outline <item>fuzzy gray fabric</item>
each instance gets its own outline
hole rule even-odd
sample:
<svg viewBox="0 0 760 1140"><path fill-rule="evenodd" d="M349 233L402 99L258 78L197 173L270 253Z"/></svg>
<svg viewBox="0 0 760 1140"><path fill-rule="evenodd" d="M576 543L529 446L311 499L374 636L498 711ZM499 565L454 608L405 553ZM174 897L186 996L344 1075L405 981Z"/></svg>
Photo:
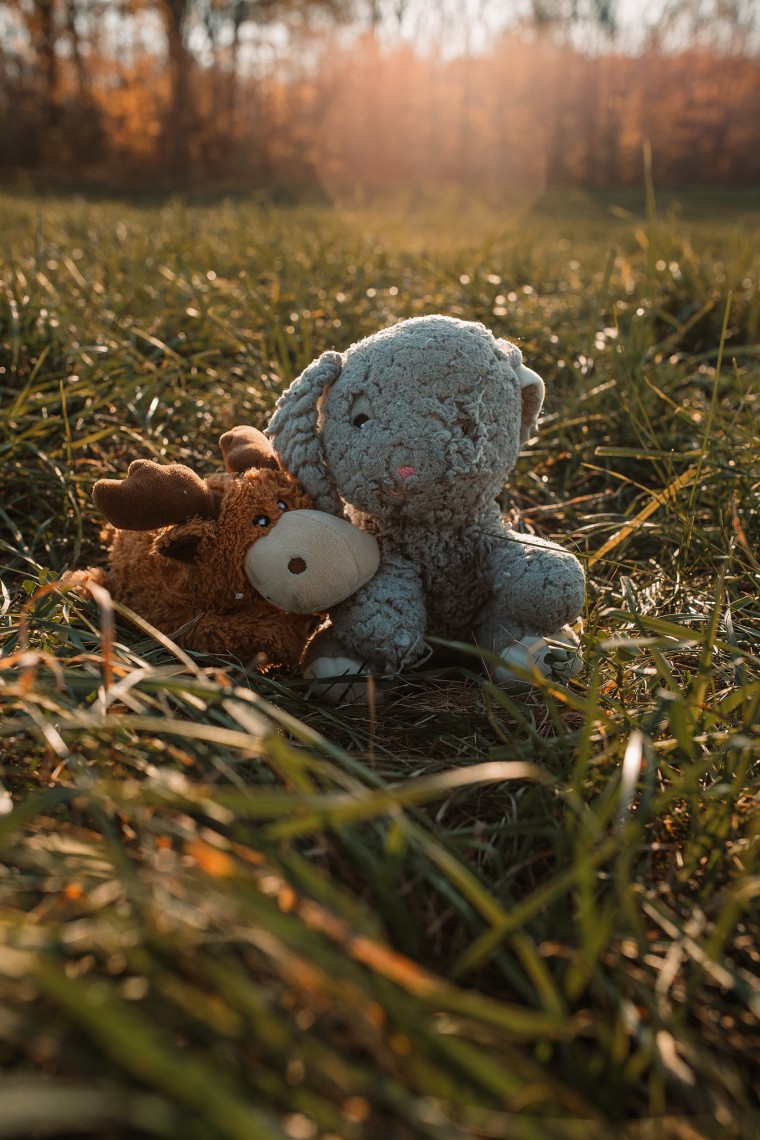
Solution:
<svg viewBox="0 0 760 1140"><path fill-rule="evenodd" d="M285 467L299 479L320 510L340 512L379 539L381 566L369 583L330 612L331 625L318 634L310 656L350 657L378 673L390 673L419 664L429 655L426 636L465 641L499 652L531 633L551 635L580 616L586 588L582 568L571 554L538 538L511 531L503 521L496 500L524 442L534 434L544 392L542 379L523 366L519 348L495 337L484 325L439 315L406 320L356 343L344 353L326 352L303 372L280 398L267 430Z"/></svg>

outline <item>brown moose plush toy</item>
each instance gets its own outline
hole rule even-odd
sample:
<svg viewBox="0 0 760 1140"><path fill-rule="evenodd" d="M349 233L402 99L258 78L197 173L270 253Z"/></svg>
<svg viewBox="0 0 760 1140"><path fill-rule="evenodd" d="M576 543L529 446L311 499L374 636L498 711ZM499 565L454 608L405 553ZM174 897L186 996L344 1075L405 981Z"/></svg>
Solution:
<svg viewBox="0 0 760 1140"><path fill-rule="evenodd" d="M380 557L376 540L343 519L310 509L311 501L295 479L281 468L268 439L253 427L237 427L219 439L227 471L202 479L183 464L162 465L144 459L131 463L125 481L101 479L93 489L96 504L110 524L102 533L109 548L109 566L64 574L61 584L84 588L93 583L103 586L118 600L187 648L204 652L233 654L246 664L257 657L261 663L295 667L316 624L314 617L351 595L374 574Z"/></svg>

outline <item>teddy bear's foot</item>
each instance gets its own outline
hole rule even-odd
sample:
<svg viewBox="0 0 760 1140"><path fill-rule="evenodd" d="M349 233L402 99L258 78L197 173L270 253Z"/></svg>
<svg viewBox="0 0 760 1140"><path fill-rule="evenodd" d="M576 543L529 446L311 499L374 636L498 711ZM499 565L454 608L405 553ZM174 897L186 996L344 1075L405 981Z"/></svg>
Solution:
<svg viewBox="0 0 760 1140"><path fill-rule="evenodd" d="M383 697L378 685L374 684L366 668L352 659L340 656L330 657L314 658L304 669L304 677L313 681L310 691L327 703L334 705L348 703L364 705L370 704L370 684L374 690L374 703L379 704Z"/></svg>
<svg viewBox="0 0 760 1140"><path fill-rule="evenodd" d="M501 650L499 655L506 666L495 670L495 678L501 687L510 692L530 688L530 682L516 676L510 666L515 666L522 670L530 671L537 669L542 676L566 683L583 669L583 660L577 637L568 626L554 634L545 637L540 635L528 635Z"/></svg>

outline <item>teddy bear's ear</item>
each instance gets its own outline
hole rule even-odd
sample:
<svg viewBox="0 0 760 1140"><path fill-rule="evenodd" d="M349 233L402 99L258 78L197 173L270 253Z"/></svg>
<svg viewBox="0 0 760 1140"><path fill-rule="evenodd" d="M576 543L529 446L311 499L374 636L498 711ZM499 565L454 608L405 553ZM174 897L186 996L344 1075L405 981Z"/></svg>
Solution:
<svg viewBox="0 0 760 1140"><path fill-rule="evenodd" d="M297 478L320 510L340 513L342 504L336 485L327 467L318 421L320 400L325 392L338 378L343 368L343 358L339 352L329 351L324 353L297 378L278 400L267 430L286 469Z"/></svg>
<svg viewBox="0 0 760 1140"><path fill-rule="evenodd" d="M520 442L524 443L535 434L538 416L542 406L545 394L545 386L543 380L538 374L521 363L517 366L516 370L521 392L521 400L522 404Z"/></svg>

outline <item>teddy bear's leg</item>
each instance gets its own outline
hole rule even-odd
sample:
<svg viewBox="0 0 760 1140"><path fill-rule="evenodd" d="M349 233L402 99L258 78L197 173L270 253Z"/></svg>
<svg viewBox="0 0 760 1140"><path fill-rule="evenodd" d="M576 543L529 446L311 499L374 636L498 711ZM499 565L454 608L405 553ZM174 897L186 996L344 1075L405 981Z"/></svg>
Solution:
<svg viewBox="0 0 760 1140"><path fill-rule="evenodd" d="M571 553L534 535L519 534L504 528L500 535L490 537L486 568L497 609L520 623L525 629L545 634L553 634L577 619L583 609L585 598L585 576L580 563Z"/></svg>
<svg viewBox="0 0 760 1140"><path fill-rule="evenodd" d="M370 695L368 680L371 671L360 662L342 654L340 647L327 636L320 636L317 648L318 655L307 663L304 670L304 677L313 682L310 690L328 704L369 704ZM379 688L376 692L376 700L381 697Z"/></svg>
<svg viewBox="0 0 760 1140"><path fill-rule="evenodd" d="M566 682L583 670L583 660L578 637L570 626L565 626L551 635L526 635L520 641L504 647L499 654L505 666L496 669L496 679L503 688L510 690L523 688L527 683L516 676L511 666L530 671L537 669L539 673L554 680Z"/></svg>
<svg viewBox="0 0 760 1140"><path fill-rule="evenodd" d="M498 655L503 662L503 666L495 669L493 673L494 680L507 690L521 690L530 686L530 682L517 674L512 667L516 666L518 670L531 672L536 668L541 675L560 681L567 681L582 670L583 662L578 637L568 624L548 635L527 630L514 620L501 618L495 614L490 614L476 632L476 643Z"/></svg>
<svg viewBox="0 0 760 1140"><path fill-rule="evenodd" d="M582 668L577 636L570 627L582 611L585 595L585 578L580 564L572 554L535 536L518 534L505 528L498 540L489 547L488 561L493 589L492 599L475 631L478 644L498 654L504 660L504 668L496 670L496 679L507 688L523 688L527 682L516 677L510 666L530 670L535 667L544 675L566 680Z"/></svg>
<svg viewBox="0 0 760 1140"><path fill-rule="evenodd" d="M386 675L421 664L431 653L424 640L426 614L421 583L410 563L398 558L386 558L370 581L350 598L330 611L330 623L316 634L307 651L305 675L315 680L315 691L326 700L333 703L366 699L366 682L360 679L367 674Z"/></svg>

